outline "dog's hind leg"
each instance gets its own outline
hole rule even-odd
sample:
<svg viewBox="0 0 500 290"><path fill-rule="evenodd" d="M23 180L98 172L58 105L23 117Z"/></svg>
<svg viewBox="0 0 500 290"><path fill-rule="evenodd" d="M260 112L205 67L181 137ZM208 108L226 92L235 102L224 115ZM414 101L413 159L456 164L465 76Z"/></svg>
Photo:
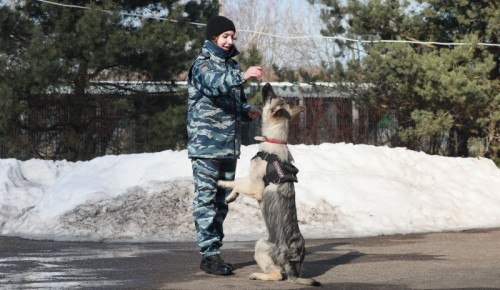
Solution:
<svg viewBox="0 0 500 290"><path fill-rule="evenodd" d="M272 271L274 272L266 273L252 273L249 278L249 279L254 280L275 281L279 281L283 280L283 276L281 272L279 271Z"/></svg>
<svg viewBox="0 0 500 290"><path fill-rule="evenodd" d="M260 240L256 242L255 250L255 254L254 258L261 269L264 273L255 273L251 274L250 279L255 280L279 281L284 279L282 272L282 268L274 263L274 262L269 254L270 249L271 245L265 240Z"/></svg>

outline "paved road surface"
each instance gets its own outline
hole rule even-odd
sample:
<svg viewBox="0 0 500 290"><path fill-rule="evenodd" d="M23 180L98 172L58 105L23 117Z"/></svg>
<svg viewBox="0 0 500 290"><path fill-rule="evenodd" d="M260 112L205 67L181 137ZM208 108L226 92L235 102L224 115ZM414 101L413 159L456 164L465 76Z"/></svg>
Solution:
<svg viewBox="0 0 500 290"><path fill-rule="evenodd" d="M6 237L0 237L0 289L204 289L315 289L285 282L252 281L247 278L251 273L259 270L253 259L253 242L226 243L223 249L223 257L236 266L235 275L226 277L208 275L199 270L199 257L194 243L109 244L105 243L80 243L37 241ZM321 289L500 289L500 228L461 232L401 235L347 239L307 240L307 254L303 273L305 277L314 277L324 285Z"/></svg>

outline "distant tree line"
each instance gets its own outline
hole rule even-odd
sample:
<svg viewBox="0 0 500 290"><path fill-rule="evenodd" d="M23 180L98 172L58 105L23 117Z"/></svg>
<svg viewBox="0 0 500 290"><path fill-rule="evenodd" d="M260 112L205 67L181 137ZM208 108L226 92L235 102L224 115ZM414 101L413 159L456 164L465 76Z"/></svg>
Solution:
<svg viewBox="0 0 500 290"><path fill-rule="evenodd" d="M32 1L16 1L12 6L4 5L0 6L0 105L2 112L0 119L0 144L3 157L81 160L90 159L97 154L141 152L174 148L184 141L185 127L178 123L186 118L182 111L185 106L185 93L168 91L152 93L145 90L141 91L115 83L115 92L99 93L101 81L170 81L185 73L204 39L204 28L191 23L204 23L218 12L218 1L166 1L56 1L64 6ZM116 136L115 124L133 132L132 146L115 151L110 143L124 141ZM129 16L133 14L159 16L169 20L158 20ZM129 120L127 124L117 124L121 120ZM87 7L82 9L75 6Z"/></svg>
<svg viewBox="0 0 500 290"><path fill-rule="evenodd" d="M335 41L340 48L335 65L325 66L321 74L314 75L316 79L328 79L344 85L343 90L351 92L359 105L369 104L386 110L398 127L391 144L395 146L403 146L433 154L452 156L486 156L500 163L500 2L492 0L464 1L421 0L415 1L383 0L361 1L325 0L322 18L325 24L322 34L348 37L352 39L375 40L371 43ZM467 43L467 45L439 44L417 44L375 43L380 40L416 40L445 43ZM497 45L479 45L478 43L493 44Z"/></svg>
<svg viewBox="0 0 500 290"><path fill-rule="evenodd" d="M84 160L100 155L179 149L185 146L185 110L186 92L176 89L152 92L105 81L131 81L166 82L185 79L188 67L204 41L204 27L192 23L204 23L219 12L219 1L59 1L57 3L84 6L88 9L71 8L34 1L16 1L10 6L0 4L0 150L2 157ZM370 43L336 40L332 42L336 47L320 67L311 68L310 63L298 69L262 62L260 50L273 48L268 45L261 48L258 41L249 46L238 59L243 68L249 65L260 64L273 71L273 80L314 82L319 81L337 83L336 89L352 96L357 107L374 107L385 113L381 121L392 124L395 130L390 136L389 146L401 146L430 153L451 156L487 156L500 164L500 47L481 45L477 43L499 44L500 8L495 0L466 1L405 1L393 0L347 1L333 0L311 1L321 3L323 27L318 27L322 35L374 40ZM464 45L425 43L377 43L381 40L418 40L446 43L468 43ZM160 16L169 20L136 17L131 14ZM251 102L259 104L258 95ZM272 55L278 56L287 52L281 51Z"/></svg>

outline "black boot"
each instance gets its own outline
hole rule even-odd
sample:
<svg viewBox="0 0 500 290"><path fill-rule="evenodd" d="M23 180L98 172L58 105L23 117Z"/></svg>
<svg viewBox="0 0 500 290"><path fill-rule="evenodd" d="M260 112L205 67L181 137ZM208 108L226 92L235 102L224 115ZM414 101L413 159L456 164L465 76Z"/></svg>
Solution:
<svg viewBox="0 0 500 290"><path fill-rule="evenodd" d="M224 261L219 254L214 255L202 258L202 260L200 265L200 269L204 270L207 273L217 275L229 275L233 274L231 265L224 262Z"/></svg>

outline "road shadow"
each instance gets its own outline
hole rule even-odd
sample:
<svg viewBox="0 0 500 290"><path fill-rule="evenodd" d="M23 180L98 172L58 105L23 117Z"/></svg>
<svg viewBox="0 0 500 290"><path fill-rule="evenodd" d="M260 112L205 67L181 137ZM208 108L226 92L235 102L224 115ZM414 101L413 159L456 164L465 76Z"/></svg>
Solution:
<svg viewBox="0 0 500 290"><path fill-rule="evenodd" d="M308 247L303 269L303 276L309 278L320 276L330 271L336 267L342 265L357 263L369 263L393 261L436 261L444 259L444 255L431 255L418 253L390 254L368 254L360 251L352 250L346 253L340 252L339 247L348 245L350 249L358 247L357 243L339 242L332 242L316 244ZM421 237L417 235L413 235L408 237L397 236L390 239L383 239L388 244L396 242L399 243L404 240L413 241L420 239ZM377 244L381 243L379 237ZM390 288L392 285L386 285Z"/></svg>

